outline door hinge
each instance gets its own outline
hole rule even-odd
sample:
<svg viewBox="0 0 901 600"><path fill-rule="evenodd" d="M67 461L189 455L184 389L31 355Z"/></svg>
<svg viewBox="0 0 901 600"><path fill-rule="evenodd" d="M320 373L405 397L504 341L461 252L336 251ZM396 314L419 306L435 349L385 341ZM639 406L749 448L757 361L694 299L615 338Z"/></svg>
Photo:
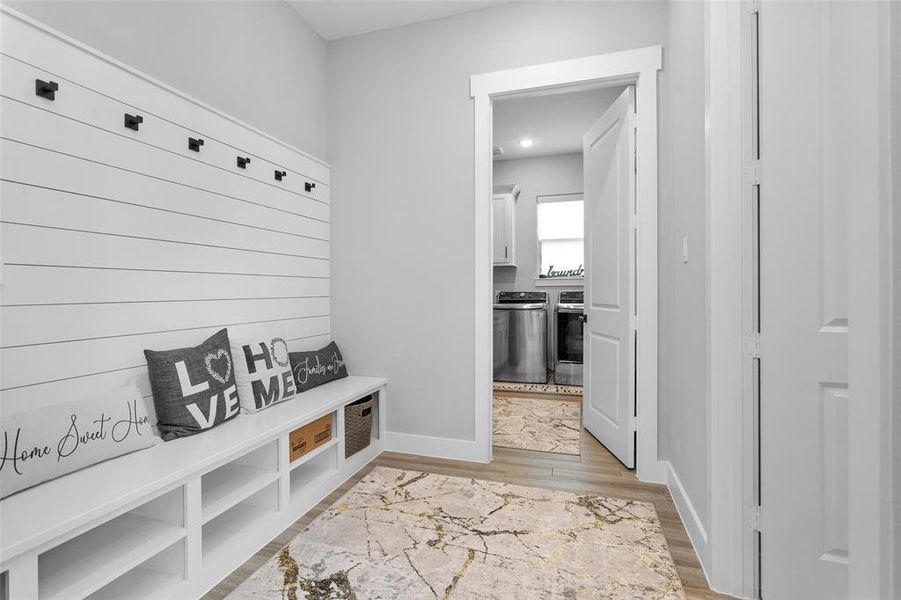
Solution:
<svg viewBox="0 0 901 600"><path fill-rule="evenodd" d="M632 128L637 130L638 124L638 114L634 112L631 115L630 119Z"/></svg>
<svg viewBox="0 0 901 600"><path fill-rule="evenodd" d="M745 353L747 357L757 359L761 358L761 337L759 331L745 337Z"/></svg>
<svg viewBox="0 0 901 600"><path fill-rule="evenodd" d="M760 185L760 169L759 160L755 159L745 162L743 177L745 183L751 185Z"/></svg>
<svg viewBox="0 0 901 600"><path fill-rule="evenodd" d="M758 504L754 506L747 506L745 510L745 518L746 528L752 531L761 532L761 508Z"/></svg>
<svg viewBox="0 0 901 600"><path fill-rule="evenodd" d="M507 258L508 258L508 246L505 245L504 257Z"/></svg>

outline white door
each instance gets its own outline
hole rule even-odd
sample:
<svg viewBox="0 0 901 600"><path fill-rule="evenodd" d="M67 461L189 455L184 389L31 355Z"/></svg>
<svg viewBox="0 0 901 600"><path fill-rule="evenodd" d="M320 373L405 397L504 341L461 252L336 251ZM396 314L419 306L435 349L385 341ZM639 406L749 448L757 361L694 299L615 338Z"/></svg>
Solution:
<svg viewBox="0 0 901 600"><path fill-rule="evenodd" d="M583 137L585 225L585 312L588 320L585 326L583 423L590 432L627 467L634 468L635 456L635 227L636 223L634 97L634 88L629 87Z"/></svg>
<svg viewBox="0 0 901 600"><path fill-rule="evenodd" d="M848 341L846 211L854 200L854 190L845 188L845 173L853 147L843 112L854 87L842 85L842 76L854 66L840 63L841 22L833 3L766 3L761 8L760 51L761 186L760 191L760 318L761 340L760 379L760 437L761 575L763 599L848 598Z"/></svg>

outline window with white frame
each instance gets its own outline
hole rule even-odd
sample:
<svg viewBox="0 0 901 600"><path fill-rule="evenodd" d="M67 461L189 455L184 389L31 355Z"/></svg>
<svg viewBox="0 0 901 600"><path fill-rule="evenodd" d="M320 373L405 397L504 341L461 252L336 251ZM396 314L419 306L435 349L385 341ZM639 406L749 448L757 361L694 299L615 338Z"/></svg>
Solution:
<svg viewBox="0 0 901 600"><path fill-rule="evenodd" d="M581 193L549 196L538 196L537 201L537 229L539 261L538 268L538 278L543 279L566 278L582 278L584 274L584 205Z"/></svg>

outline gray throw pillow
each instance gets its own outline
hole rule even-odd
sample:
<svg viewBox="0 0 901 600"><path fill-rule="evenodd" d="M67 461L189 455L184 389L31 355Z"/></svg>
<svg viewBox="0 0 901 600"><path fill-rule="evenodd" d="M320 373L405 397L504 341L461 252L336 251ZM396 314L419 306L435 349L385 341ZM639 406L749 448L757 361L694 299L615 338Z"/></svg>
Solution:
<svg viewBox="0 0 901 600"><path fill-rule="evenodd" d="M327 382L349 376L341 353L336 343L332 342L320 350L305 352L290 352L289 356L294 376L297 392L303 392Z"/></svg>
<svg viewBox="0 0 901 600"><path fill-rule="evenodd" d="M145 350L160 434L163 440L167 441L200 433L234 417L239 414L239 402L227 330L223 329L196 347L161 351Z"/></svg>

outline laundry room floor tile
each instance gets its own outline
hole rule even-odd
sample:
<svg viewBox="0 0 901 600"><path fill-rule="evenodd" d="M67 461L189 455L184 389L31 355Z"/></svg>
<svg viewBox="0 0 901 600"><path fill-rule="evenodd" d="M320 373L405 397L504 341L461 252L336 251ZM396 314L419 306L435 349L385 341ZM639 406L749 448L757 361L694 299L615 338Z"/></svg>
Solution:
<svg viewBox="0 0 901 600"><path fill-rule="evenodd" d="M580 455L581 422L581 403L577 401L526 397L495 396L493 410L493 444L497 447L514 448L573 455Z"/></svg>

